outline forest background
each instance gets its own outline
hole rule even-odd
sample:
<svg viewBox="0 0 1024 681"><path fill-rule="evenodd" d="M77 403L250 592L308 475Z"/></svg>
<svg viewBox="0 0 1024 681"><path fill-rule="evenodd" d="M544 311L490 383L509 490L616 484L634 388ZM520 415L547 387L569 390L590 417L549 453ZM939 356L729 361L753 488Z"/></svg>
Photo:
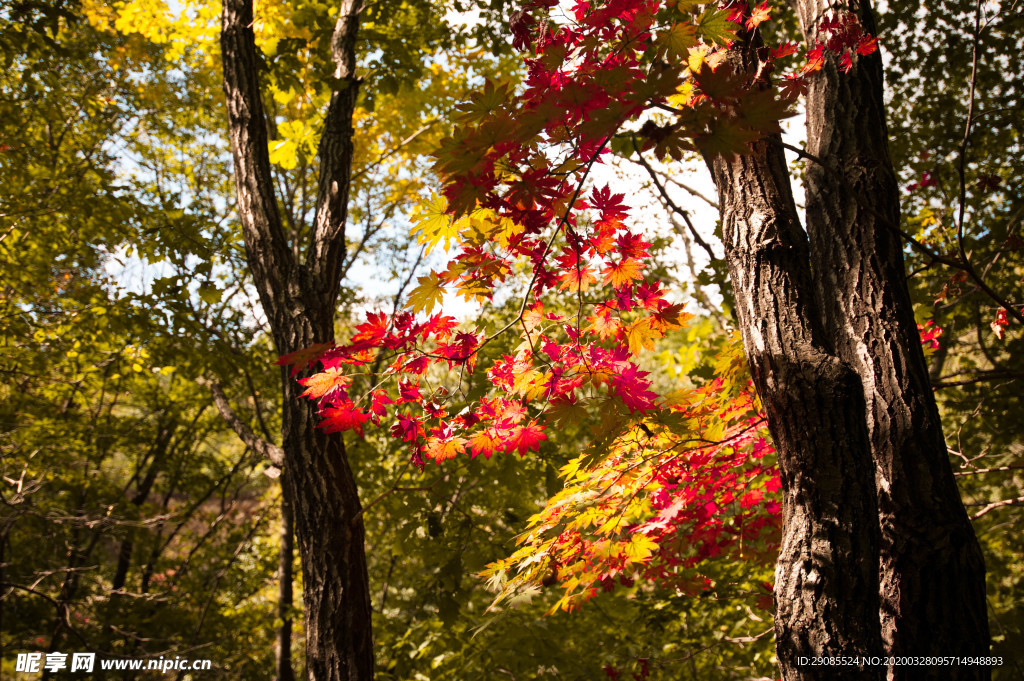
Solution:
<svg viewBox="0 0 1024 681"><path fill-rule="evenodd" d="M251 281L237 221L218 44L220 7L192 1L169 8L153 0L109 4L95 0L79 3L8 3L0 11L0 179L0 372L1 376L0 644L3 676L14 678L14 652L81 650L117 657L213 659L205 678L293 678L304 666L301 582L277 468L266 460L266 446L280 441L281 399L275 352ZM591 426L578 414L526 456L462 457L418 468L402 445L374 428L347 434L347 449L363 501L377 674L382 679L565 678L773 678L771 539L702 561L706 587L689 593L649 579L625 580L568 611L544 615L565 594L557 583L523 591L497 608L479 572L512 553L530 518L564 487L558 471L577 456ZM903 230L939 253L956 249L956 209L966 205L970 259L994 289L1019 295L1022 278L1020 123L1024 24L1017 3L890 2L879 10L879 38L886 65L891 150L903 189ZM433 153L459 122L459 106L488 81L521 78L507 25L513 6L461 7L408 2L369 4L363 13L356 53L360 88L337 334L347 338L371 309L398 310L440 258L410 231L429 211ZM908 247L908 277L959 485L985 554L993 654L1004 656L995 678L1024 678L1019 507L1024 500L1021 335L986 294L959 273ZM676 381L698 388L730 368L738 385L746 380L730 358L731 298L712 224L692 226L694 202L715 203L697 190L688 168L622 147L612 165L650 189L650 239L658 274L696 316L645 355L664 392ZM331 84L327 45L337 8L313 2L260 4L254 26L262 55L270 153L284 223L297 239L306 227L316 193L316 145ZM503 293L471 310L497 329L515 317L527 274L518 272ZM980 118L965 144L968 91ZM494 355L513 352L515 339L497 338ZM454 11L476 10L479 21L460 21ZM795 19L779 16L778 31L794 31ZM244 443L235 432L240 421L252 431Z"/></svg>

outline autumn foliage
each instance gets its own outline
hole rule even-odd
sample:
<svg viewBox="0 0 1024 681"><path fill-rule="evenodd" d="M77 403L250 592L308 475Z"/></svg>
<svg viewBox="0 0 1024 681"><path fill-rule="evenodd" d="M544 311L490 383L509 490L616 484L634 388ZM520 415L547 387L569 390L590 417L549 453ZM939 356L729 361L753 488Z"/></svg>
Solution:
<svg viewBox="0 0 1024 681"><path fill-rule="evenodd" d="M650 243L638 232L622 193L588 181L592 167L612 155L652 151L660 158L743 154L750 143L776 131L828 50L848 66L851 55L876 49L852 15L838 10L825 20L826 41L800 53L794 43L763 47L760 70L781 73L778 87L764 88L734 70L724 56L740 32L751 32L771 18L768 4L638 1L578 2L565 17L554 0L534 0L512 15L514 45L525 54L526 76L521 85L489 83L459 110L454 131L437 153L436 169L444 190L423 203L414 232L428 248L456 249L446 269L420 277L405 309L391 316L372 312L346 344L316 352L322 371L302 380L307 398L318 400L325 431L362 431L369 424L383 427L408 446L417 465L453 457L537 452L552 426L589 425L588 450L561 470L566 485L531 522L518 552L487 570L502 596L558 581L566 593L555 607L568 608L602 588L644 577L692 593L707 587L701 562L729 551L770 560L779 520L774 456L737 342L727 347L718 359L715 379L694 388L659 395L640 357L691 317L651 272ZM436 310L447 291L472 301L487 300L501 286L516 286L521 298L514 320L501 329L466 328ZM485 372L493 389L464 408L459 392L430 381L431 371ZM485 347L502 333L520 336L516 350L479 366ZM383 362L385 367L366 394L351 393L351 376ZM304 365L314 358L309 353L282 361ZM515 272L527 272L525 290Z"/></svg>

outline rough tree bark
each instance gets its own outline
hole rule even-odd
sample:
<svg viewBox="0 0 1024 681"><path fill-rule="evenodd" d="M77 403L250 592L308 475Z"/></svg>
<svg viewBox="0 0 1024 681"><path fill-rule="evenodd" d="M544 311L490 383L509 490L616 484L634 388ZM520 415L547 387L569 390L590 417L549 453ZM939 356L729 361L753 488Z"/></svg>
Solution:
<svg viewBox="0 0 1024 681"><path fill-rule="evenodd" d="M811 161L806 174L807 217L817 293L831 341L841 359L855 368L863 384L874 463L882 541L880 567L882 635L887 654L898 656L988 656L989 644L983 556L957 490L907 288L901 239L897 228L900 216L899 190L889 154L880 53L857 58L850 73L840 73L833 58L812 80L807 98L807 152L823 164ZM921 669L900 666L891 670L890 678L986 679L991 671L982 667ZM793 0L808 43L817 41L820 22L832 3L825 0ZM876 33L870 1L854 0L845 6L856 13L868 33Z"/></svg>
<svg viewBox="0 0 1024 681"><path fill-rule="evenodd" d="M869 440L863 417L863 398L860 383L853 369L836 357L827 343L814 300L807 241L800 225L778 136L755 143L750 154L731 158L719 157L707 159L720 196L723 238L746 353L776 447L783 486L783 535L775 586L777 651L785 679L882 679L881 668L860 666L822 668L798 663L801 657L880 655L882 649L878 621L878 584L875 558L879 541ZM729 55L737 68L752 73L756 67L755 50L743 44Z"/></svg>
<svg viewBox="0 0 1024 681"><path fill-rule="evenodd" d="M266 122L260 94L251 0L225 0L222 18L221 44L238 207L249 264L278 352L284 354L332 340L341 269L346 248L345 232L352 154L352 120L359 84L355 76L355 43L361 0L342 0L331 49L338 82L346 84L332 95L319 148L320 165L316 214L307 243L294 251L284 234L273 185L268 155ZM284 493L292 507L295 534L303 572L307 675L315 681L364 681L373 677L371 614L360 500L342 438L318 431L315 405L298 397L301 389L286 368L282 368ZM304 262L292 254L305 250Z"/></svg>
<svg viewBox="0 0 1024 681"><path fill-rule="evenodd" d="M293 515L290 500L282 494L278 580L278 618L280 622L277 629L275 645L275 653L276 681L296 681L292 663L291 647L292 641L293 569L294 551L293 545L294 529Z"/></svg>
<svg viewBox="0 0 1024 681"><path fill-rule="evenodd" d="M799 657L847 655L987 655L988 646L983 559L954 482L907 289L898 225L899 195L888 151L880 56L857 58L852 74L839 74L833 61L813 80L807 100L809 154L815 158L807 173L809 247L797 219L780 138L758 141L744 157L708 159L720 195L724 242L747 356L779 453L784 495L783 544L776 573L776 647L784 679L880 678L882 667L853 670L798 665ZM991 671L983 667L917 666L888 668L887 678L988 679ZM823 0L792 0L810 42L829 4ZM735 44L729 59L746 73L756 74L756 35ZM870 32L874 25L869 4L852 5ZM821 580L819 565L828 565L827 579Z"/></svg>

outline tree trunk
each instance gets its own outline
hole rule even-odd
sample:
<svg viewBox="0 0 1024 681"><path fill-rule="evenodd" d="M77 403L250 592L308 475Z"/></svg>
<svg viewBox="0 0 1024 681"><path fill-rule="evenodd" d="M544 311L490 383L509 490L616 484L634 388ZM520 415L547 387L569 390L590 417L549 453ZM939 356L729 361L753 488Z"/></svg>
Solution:
<svg viewBox="0 0 1024 681"><path fill-rule="evenodd" d="M807 102L807 151L826 165L810 162L806 176L807 220L817 291L830 339L841 359L855 368L863 384L874 463L882 541L880 571L882 635L888 656L988 656L989 644L983 556L958 492L949 459L907 288L901 239L897 230L900 217L899 192L888 149L881 55L858 57L849 73L840 73L833 58L811 81ZM988 679L991 671L981 667L892 668L890 678ZM807 41L816 41L818 24L829 5L825 0L798 0L796 4ZM868 33L876 32L870 3L864 0L850 3Z"/></svg>
<svg viewBox="0 0 1024 681"><path fill-rule="evenodd" d="M331 340L345 246L345 227L352 158L352 118L358 93L354 51L360 0L342 0L332 42L332 56L337 66L335 77L345 85L334 93L325 120L319 151L320 165L316 216L305 249L289 243L284 235L268 157L266 125L260 92L251 0L225 0L221 41L239 217L242 225L248 261L279 354L286 354ZM301 388L286 367L282 368L284 477L283 491L293 510L295 531L303 572L307 674L314 681L366 681L373 678L371 612L360 501L342 438L318 430L315 404L299 397ZM301 263L295 255L304 250L307 258Z"/></svg>
<svg viewBox="0 0 1024 681"><path fill-rule="evenodd" d="M746 354L778 454L783 490L783 535L775 582L777 652L784 679L882 679L882 668L869 666L813 666L811 658L827 656L874 656L882 652L878 618L877 552L878 538L870 448L864 420L862 388L854 371L832 353L823 332L814 301L807 242L799 224L783 154L777 136L755 143L750 154L737 157L707 159L720 196L723 239ZM748 72L757 61L751 48L741 44L729 54L739 70Z"/></svg>
<svg viewBox="0 0 1024 681"><path fill-rule="evenodd" d="M293 592L293 566L294 554L293 545L294 531L293 512L289 500L291 493L284 493L284 485L282 480L281 517L278 580L278 618L280 622L277 629L275 651L276 681L295 681L291 652Z"/></svg>

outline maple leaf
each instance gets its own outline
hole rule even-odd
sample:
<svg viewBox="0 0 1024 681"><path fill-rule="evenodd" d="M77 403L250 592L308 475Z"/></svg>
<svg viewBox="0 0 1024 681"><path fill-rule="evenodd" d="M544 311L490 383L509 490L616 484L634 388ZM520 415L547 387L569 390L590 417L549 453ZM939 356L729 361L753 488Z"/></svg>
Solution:
<svg viewBox="0 0 1024 681"><path fill-rule="evenodd" d="M412 228L411 233L416 235L418 243L427 245L426 252L428 255L443 238L445 251L449 249L452 240L457 240L459 236L459 226L447 212L448 208L448 200L443 196L434 195L417 211L420 218Z"/></svg>
<svg viewBox="0 0 1024 681"><path fill-rule="evenodd" d="M655 340L664 335L655 330L652 326L650 318L645 318L635 322L628 327L626 332L627 342L631 353L635 355L646 349L653 349Z"/></svg>
<svg viewBox="0 0 1024 681"><path fill-rule="evenodd" d="M396 414L396 422L391 426L391 436L409 443L416 443L423 435L423 427L419 421L405 414Z"/></svg>
<svg viewBox="0 0 1024 681"><path fill-rule="evenodd" d="M388 317L382 312L377 313L367 312L367 322L356 327L357 332L351 339L353 343L364 343L372 345L377 345L383 340L386 334L388 326Z"/></svg>
<svg viewBox="0 0 1024 681"><path fill-rule="evenodd" d="M788 41L773 49L771 53L773 59L778 59L795 54L797 52L798 46L795 41Z"/></svg>
<svg viewBox="0 0 1024 681"><path fill-rule="evenodd" d="M645 535L637 533L633 535L626 547L625 552L627 563L636 563L646 561L658 547L657 543Z"/></svg>
<svg viewBox="0 0 1024 681"><path fill-rule="evenodd" d="M934 324L934 320L928 320L924 325L916 324L920 335L922 345L927 347L932 350L938 349L940 346L938 339L943 332L942 328Z"/></svg>
<svg viewBox="0 0 1024 681"><path fill-rule="evenodd" d="M721 45L726 46L738 38L735 32L736 24L729 19L732 13L728 10L718 10L711 4L698 19L697 30L702 39Z"/></svg>
<svg viewBox="0 0 1024 681"><path fill-rule="evenodd" d="M633 281L642 279L641 271L643 266L641 262L628 258L626 258L619 262L610 264L604 271L604 281L617 289L629 284Z"/></svg>
<svg viewBox="0 0 1024 681"><path fill-rule="evenodd" d="M856 46L856 53L860 55L868 55L873 53L878 50L877 38L874 36L863 36Z"/></svg>
<svg viewBox="0 0 1024 681"><path fill-rule="evenodd" d="M748 30L752 30L762 23L766 21L770 20L770 16L769 3L766 1L754 9L746 22L746 27Z"/></svg>
<svg viewBox="0 0 1024 681"><path fill-rule="evenodd" d="M602 340L606 340L613 337L617 334L620 327L619 320L611 315L609 309L602 309L593 316L587 318L591 323L587 330L597 333Z"/></svg>
<svg viewBox="0 0 1024 681"><path fill-rule="evenodd" d="M353 430L361 436L363 432L363 425L369 418L369 414L356 407L352 402L348 401L336 406L328 407L320 412L324 419L319 425L326 433L333 433Z"/></svg>
<svg viewBox="0 0 1024 681"><path fill-rule="evenodd" d="M724 119L718 119L712 123L708 132L696 138L695 143L701 151L712 156L719 155L728 158L745 153L749 150L749 145L763 136L761 132L749 128L736 121Z"/></svg>
<svg viewBox="0 0 1024 681"><path fill-rule="evenodd" d="M495 110L499 109L508 101L510 85L505 82L496 88L492 80L486 79L483 89L471 95L470 100L457 106L458 110L462 112L459 118L463 121L470 122L484 119Z"/></svg>
<svg viewBox="0 0 1024 681"><path fill-rule="evenodd" d="M417 278L418 284L410 293L408 301L409 306L413 311L430 313L436 306L440 305L445 292L445 287L439 275L435 272L431 272L431 274Z"/></svg>
<svg viewBox="0 0 1024 681"><path fill-rule="evenodd" d="M432 336L440 340L446 339L450 336L452 331L458 327L458 322L454 317L443 315L439 313L432 316L420 326L421 336L425 339Z"/></svg>
<svg viewBox="0 0 1024 681"><path fill-rule="evenodd" d="M703 68L694 74L694 80L700 88L701 93L714 100L726 100L734 98L745 91L745 76L741 73L737 73L731 63L726 63L715 68Z"/></svg>
<svg viewBox="0 0 1024 681"><path fill-rule="evenodd" d="M548 416L558 425L562 427L566 427L579 424L587 415L586 409L577 400L564 399L560 399L551 402L545 413Z"/></svg>
<svg viewBox="0 0 1024 681"><path fill-rule="evenodd" d="M774 91L769 89L765 89L751 92L742 98L737 106L739 115L745 125L755 132L765 135L772 133L781 132L780 120L796 115L792 109L790 101L776 98Z"/></svg>
<svg viewBox="0 0 1024 681"><path fill-rule="evenodd" d="M468 440L468 444L471 449L473 458L482 454L486 458L490 458L494 453L503 447L502 440L495 429L490 428L474 432Z"/></svg>
<svg viewBox="0 0 1024 681"><path fill-rule="evenodd" d="M513 393L520 395L528 400L537 398L545 393L548 383L548 377L527 364L514 370L513 375L513 384L511 389Z"/></svg>
<svg viewBox="0 0 1024 681"><path fill-rule="evenodd" d="M375 390L372 394L371 404L369 409L377 419L386 415L386 405L395 403L393 399L383 390ZM375 419L374 423L379 425L379 421Z"/></svg>
<svg viewBox="0 0 1024 681"><path fill-rule="evenodd" d="M825 46L819 42L807 53L806 62L801 69L802 73L806 74L818 71L824 66L824 60Z"/></svg>
<svg viewBox="0 0 1024 681"><path fill-rule="evenodd" d="M418 402L421 397L420 389L418 383L408 382L399 382L400 402Z"/></svg>
<svg viewBox="0 0 1024 681"><path fill-rule="evenodd" d="M438 463L454 458L456 456L465 452L465 446L466 442L465 438L457 436L445 439L433 437L428 438L424 452L428 457Z"/></svg>
<svg viewBox="0 0 1024 681"><path fill-rule="evenodd" d="M679 304L667 305L653 315L652 323L663 331L683 328L688 320L694 317L694 315L683 311L685 304Z"/></svg>
<svg viewBox="0 0 1024 681"><path fill-rule="evenodd" d="M335 346L334 341L323 343L317 343L297 351L283 355L274 364L288 366L292 366L291 375L293 377L314 362L320 359L322 355Z"/></svg>
<svg viewBox="0 0 1024 681"><path fill-rule="evenodd" d="M659 58L667 57L673 60L677 60L687 54L689 49L698 44L696 26L688 22L681 22L674 25L669 29L660 33L655 43L659 46Z"/></svg>
<svg viewBox="0 0 1024 681"><path fill-rule="evenodd" d="M996 318L991 322L990 327L999 340L1004 340L1005 334L1005 328L1009 324L1006 309L999 309L996 314Z"/></svg>
<svg viewBox="0 0 1024 681"><path fill-rule="evenodd" d="M564 270L560 277L561 282L558 289L568 289L574 291L587 291L591 283L597 281L590 266L583 266L578 268L575 266L568 266Z"/></svg>
<svg viewBox="0 0 1024 681"><path fill-rule="evenodd" d="M546 439L543 427L535 422L531 422L528 426L516 426L506 438L508 452L516 451L522 456L532 450L538 450L540 442Z"/></svg>
<svg viewBox="0 0 1024 681"><path fill-rule="evenodd" d="M346 388L350 382L349 377L336 367L332 367L308 377L298 381L307 389L299 396L311 399L325 399L330 401L339 396L348 398Z"/></svg>
<svg viewBox="0 0 1024 681"><path fill-rule="evenodd" d="M649 390L651 383L647 378L648 374L640 369L631 362L625 362L616 375L612 377L612 382L615 386L618 397L630 411L646 411L654 408L657 394Z"/></svg>

